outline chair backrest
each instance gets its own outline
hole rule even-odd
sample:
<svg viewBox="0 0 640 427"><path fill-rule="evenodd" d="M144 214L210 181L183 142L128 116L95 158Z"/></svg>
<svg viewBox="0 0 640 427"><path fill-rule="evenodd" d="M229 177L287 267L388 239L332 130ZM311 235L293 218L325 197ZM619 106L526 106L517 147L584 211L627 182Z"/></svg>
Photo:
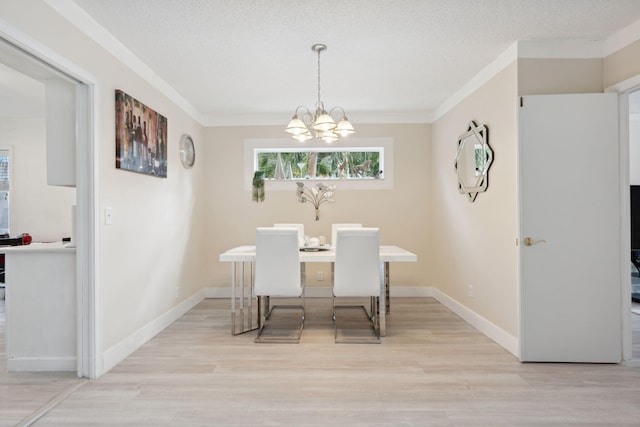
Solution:
<svg viewBox="0 0 640 427"><path fill-rule="evenodd" d="M256 249L255 280L254 287L256 295L261 295L288 297L297 297L302 294L304 286L303 280L301 276L300 257L298 242L298 231L292 228L258 227L256 231Z"/></svg>
<svg viewBox="0 0 640 427"><path fill-rule="evenodd" d="M304 233L304 224L294 223L284 224L286 223L280 223L278 224L274 224L274 227L279 228L296 228L298 231L298 241L299 247L303 247L305 239L304 238L305 234Z"/></svg>
<svg viewBox="0 0 640 427"><path fill-rule="evenodd" d="M381 270L379 250L379 228L340 228L337 232L333 292L335 296L348 296L352 297L365 296L379 296L381 292Z"/></svg>
<svg viewBox="0 0 640 427"><path fill-rule="evenodd" d="M336 233L337 229L342 228L361 228L363 224L350 223L347 223L343 224L332 224L331 233L331 244L334 248L336 245Z"/></svg>

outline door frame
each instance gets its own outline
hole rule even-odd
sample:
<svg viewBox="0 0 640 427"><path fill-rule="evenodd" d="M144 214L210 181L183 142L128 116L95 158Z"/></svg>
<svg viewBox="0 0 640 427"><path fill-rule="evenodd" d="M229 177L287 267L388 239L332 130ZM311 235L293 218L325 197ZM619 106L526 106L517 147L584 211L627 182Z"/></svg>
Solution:
<svg viewBox="0 0 640 427"><path fill-rule="evenodd" d="M618 93L619 110L619 167L621 226L621 253L629 253L631 245L630 240L630 203L629 196L630 174L629 162L630 158L629 119L629 94L636 91L640 90L640 74L606 88L604 92ZM630 298L631 290L631 280L629 276L629 256L621 258L621 277L629 278L622 281L621 297L622 317L621 321L622 331L622 362L632 360L631 302Z"/></svg>
<svg viewBox="0 0 640 427"><path fill-rule="evenodd" d="M100 362L101 342L99 328L98 257L98 238L97 227L99 216L97 205L98 197L97 174L98 154L96 143L97 106L95 97L97 80L94 76L51 49L0 19L0 38L20 51L27 57L34 58L45 65L67 76L76 82L77 130L76 153L76 233L77 240L76 259L77 325L77 373L78 377L97 378L102 372L102 366Z"/></svg>

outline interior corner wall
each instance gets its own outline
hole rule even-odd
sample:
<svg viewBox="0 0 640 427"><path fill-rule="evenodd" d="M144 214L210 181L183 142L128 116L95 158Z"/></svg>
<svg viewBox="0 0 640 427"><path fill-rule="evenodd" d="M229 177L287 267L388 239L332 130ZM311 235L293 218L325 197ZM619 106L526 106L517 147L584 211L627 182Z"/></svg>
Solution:
<svg viewBox="0 0 640 427"><path fill-rule="evenodd" d="M211 262L204 257L206 242L203 233L205 227L203 175L208 165L197 156L194 169L183 169L179 159L179 138L184 133L191 134L196 144L196 153L203 147L203 128L190 116L126 64L81 32L41 0L26 0L19 2L0 2L0 26L4 21L25 38L60 57L93 78L95 107L96 192L97 236L98 272L96 293L99 297L98 320L101 329L96 339L101 345L99 352L105 366L97 367L99 376L149 339L140 331L152 331L160 320L204 290L206 263ZM115 169L115 89L121 89L168 119L168 172L166 179ZM104 213L106 206L113 209L113 225L105 225Z"/></svg>
<svg viewBox="0 0 640 427"><path fill-rule="evenodd" d="M640 75L640 39L605 57L603 61L603 87L607 88L631 78Z"/></svg>
<svg viewBox="0 0 640 427"><path fill-rule="evenodd" d="M517 65L515 61L433 123L430 175L431 184L429 210L431 220L427 275L429 284L514 337L518 336L517 246L517 142L516 119ZM470 203L466 195L459 193L454 165L459 136L466 132L470 121L488 127L488 142L494 153L494 160L489 171L488 190L477 195L475 202ZM473 297L468 294L469 286L473 286Z"/></svg>
<svg viewBox="0 0 640 427"><path fill-rule="evenodd" d="M291 191L270 191L267 183L265 201L260 203L252 202L252 193L244 188L244 173L254 173L243 171L244 139L288 139L281 126L227 127L206 128L205 136L206 144L202 161L208 165L204 195L207 205L207 257L210 261L207 272L212 288L228 288L231 279L229 265L217 261L220 254L233 247L255 244L255 228L259 226L271 226L275 223L304 223L306 234L313 236L323 235L329 237L332 223L357 223L380 228L382 244L398 245L417 254L418 263L396 263L391 266L393 287L426 287L428 248L432 244L428 236L429 224L428 207L432 202L428 182L428 169L433 164L430 160L430 124L372 125L354 123L357 133L338 144L349 145L349 138L388 137L394 140L394 188L386 190L342 189L339 181L336 185L335 203L320 206L320 219L316 222L313 205L298 203L296 196L296 183L291 181ZM325 271L324 277L329 277L329 264L307 265L307 286L329 286L330 282L316 282L317 271Z"/></svg>

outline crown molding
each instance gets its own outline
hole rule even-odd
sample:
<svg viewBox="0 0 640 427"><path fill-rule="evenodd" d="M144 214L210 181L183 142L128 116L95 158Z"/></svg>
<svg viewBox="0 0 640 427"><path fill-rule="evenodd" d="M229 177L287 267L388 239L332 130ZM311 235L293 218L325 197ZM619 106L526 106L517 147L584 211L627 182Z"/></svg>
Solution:
<svg viewBox="0 0 640 427"><path fill-rule="evenodd" d="M393 124L416 123L432 123L440 118L513 62L520 58L602 58L615 52L640 39L640 19L604 40L586 40L582 39L517 41L512 44L493 61L482 69L449 98L445 100L435 109L428 111L382 112L350 112L350 118L355 123L380 123ZM290 114L209 114L200 112L171 86L83 10L71 0L44 0L45 3L94 41L125 64L176 104L201 125L205 127L232 126L245 126L249 124L254 126L283 125Z"/></svg>
<svg viewBox="0 0 640 427"><path fill-rule="evenodd" d="M291 112L281 112L283 113L265 114L206 114L202 115L202 125L206 127L239 126L280 126L285 127L287 122L291 117ZM432 123L432 111L423 110L421 111L387 111L367 112L349 111L349 118L352 123L356 124L409 124Z"/></svg>
<svg viewBox="0 0 640 427"><path fill-rule="evenodd" d="M443 102L433 113L431 118L432 122L438 120L472 93L485 84L498 73L504 69L510 64L518 58L518 41L510 46L493 61L482 69L470 80L466 83L452 96Z"/></svg>
<svg viewBox="0 0 640 427"><path fill-rule="evenodd" d="M610 55L639 40L640 40L640 20L635 22L606 38L603 44L603 56L605 57Z"/></svg>
<svg viewBox="0 0 640 427"><path fill-rule="evenodd" d="M43 0L46 4L95 42L153 86L182 109L190 116L204 127L201 113L169 84L158 75L132 52L74 2L70 0Z"/></svg>

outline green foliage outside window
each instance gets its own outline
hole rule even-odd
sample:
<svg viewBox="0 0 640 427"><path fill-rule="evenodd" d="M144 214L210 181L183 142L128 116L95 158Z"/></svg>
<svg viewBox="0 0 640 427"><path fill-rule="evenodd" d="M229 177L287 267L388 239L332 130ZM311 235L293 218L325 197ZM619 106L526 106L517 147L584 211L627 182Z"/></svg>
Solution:
<svg viewBox="0 0 640 427"><path fill-rule="evenodd" d="M316 151L312 152L296 151L256 151L256 157L257 170L263 171L266 179L292 180L301 179L374 179L384 178L380 165L380 158L382 150L377 151Z"/></svg>

